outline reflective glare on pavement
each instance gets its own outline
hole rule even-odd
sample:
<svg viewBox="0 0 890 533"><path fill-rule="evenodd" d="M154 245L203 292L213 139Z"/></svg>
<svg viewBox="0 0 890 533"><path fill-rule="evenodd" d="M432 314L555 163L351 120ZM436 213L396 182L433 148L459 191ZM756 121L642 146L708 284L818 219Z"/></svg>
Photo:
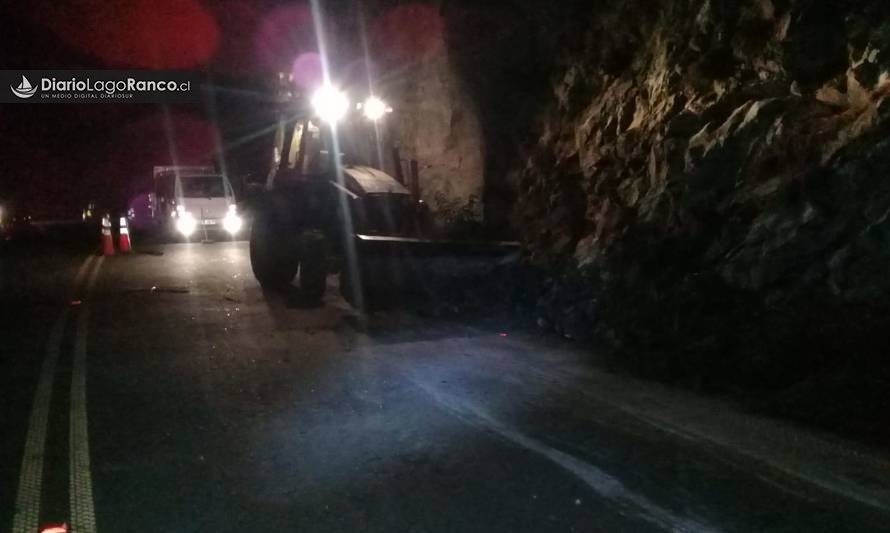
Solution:
<svg viewBox="0 0 890 533"><path fill-rule="evenodd" d="M65 290L68 306L41 305L26 310L54 320L32 321L5 345L4 354L19 354L2 385L13 392L3 410L12 422L3 450L3 501L17 501L19 513L4 505L2 520L22 532L35 523L68 523L76 531L581 531L865 531L886 528L887 478L869 487L862 480L888 468L819 437L734 411L723 404L595 370L572 347L479 323L425 319L402 311L360 316L337 295L335 276L321 306L304 306L287 292L264 292L250 274L246 242L158 245L152 254L57 261L57 276L43 290Z"/></svg>

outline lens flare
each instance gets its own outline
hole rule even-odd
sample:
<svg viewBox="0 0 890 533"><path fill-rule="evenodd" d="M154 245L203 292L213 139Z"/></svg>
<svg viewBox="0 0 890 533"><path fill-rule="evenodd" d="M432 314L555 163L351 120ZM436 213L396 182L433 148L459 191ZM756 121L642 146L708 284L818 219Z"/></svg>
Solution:
<svg viewBox="0 0 890 533"><path fill-rule="evenodd" d="M299 55L293 64L291 73L295 84L302 88L313 87L317 86L323 82L321 59L318 53L312 52L307 52Z"/></svg>
<svg viewBox="0 0 890 533"><path fill-rule="evenodd" d="M367 119L374 121L380 120L390 110L384 101L378 98L372 96L365 101L362 108L364 114Z"/></svg>
<svg viewBox="0 0 890 533"><path fill-rule="evenodd" d="M349 108L349 101L345 93L330 85L326 84L319 88L314 94L311 101L313 108L318 116L324 121L331 124L336 123L345 116Z"/></svg>

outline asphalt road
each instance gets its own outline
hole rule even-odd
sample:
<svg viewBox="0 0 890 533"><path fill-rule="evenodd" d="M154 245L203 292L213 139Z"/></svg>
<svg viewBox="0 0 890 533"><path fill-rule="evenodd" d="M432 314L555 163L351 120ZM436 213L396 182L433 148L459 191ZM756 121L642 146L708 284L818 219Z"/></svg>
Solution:
<svg viewBox="0 0 890 533"><path fill-rule="evenodd" d="M289 294L264 293L250 274L246 243L159 245L157 253L105 258L48 252L2 257L0 370L2 437L0 448L0 531L30 531L33 523L68 522L76 532L121 532L370 531L375 532L890 531L890 462L880 452L740 413L726 404L599 371L589 355L552 341L482 323L441 323L393 312L361 318L336 296L334 277L324 306L309 308Z"/></svg>

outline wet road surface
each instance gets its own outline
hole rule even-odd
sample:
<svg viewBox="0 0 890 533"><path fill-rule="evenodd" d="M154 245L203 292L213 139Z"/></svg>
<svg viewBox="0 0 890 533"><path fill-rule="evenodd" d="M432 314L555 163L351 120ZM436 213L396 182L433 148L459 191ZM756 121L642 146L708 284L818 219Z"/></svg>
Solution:
<svg viewBox="0 0 890 533"><path fill-rule="evenodd" d="M3 443L0 452L0 531L31 531L32 523L67 522L81 532L405 531L409 532L632 531L890 531L890 463L875 451L736 412L726 404L600 372L589 363L589 356L560 344L480 324L435 322L388 312L362 319L337 296L332 277L324 306L307 308L291 295L263 292L250 273L246 243L159 245L162 255L138 254L124 257L62 256L5 258L2 333Z"/></svg>

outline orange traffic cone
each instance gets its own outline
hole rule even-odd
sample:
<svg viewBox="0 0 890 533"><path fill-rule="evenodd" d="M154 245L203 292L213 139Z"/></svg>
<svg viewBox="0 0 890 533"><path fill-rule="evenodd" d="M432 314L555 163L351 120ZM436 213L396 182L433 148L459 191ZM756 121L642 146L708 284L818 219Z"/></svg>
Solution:
<svg viewBox="0 0 890 533"><path fill-rule="evenodd" d="M132 252L131 244L128 227L127 221L127 217L120 217L120 228L118 248L119 252L128 253Z"/></svg>
<svg viewBox="0 0 890 533"><path fill-rule="evenodd" d="M114 255L115 253L111 228L110 216L107 214L102 218L101 227L101 240L102 254L106 256Z"/></svg>

